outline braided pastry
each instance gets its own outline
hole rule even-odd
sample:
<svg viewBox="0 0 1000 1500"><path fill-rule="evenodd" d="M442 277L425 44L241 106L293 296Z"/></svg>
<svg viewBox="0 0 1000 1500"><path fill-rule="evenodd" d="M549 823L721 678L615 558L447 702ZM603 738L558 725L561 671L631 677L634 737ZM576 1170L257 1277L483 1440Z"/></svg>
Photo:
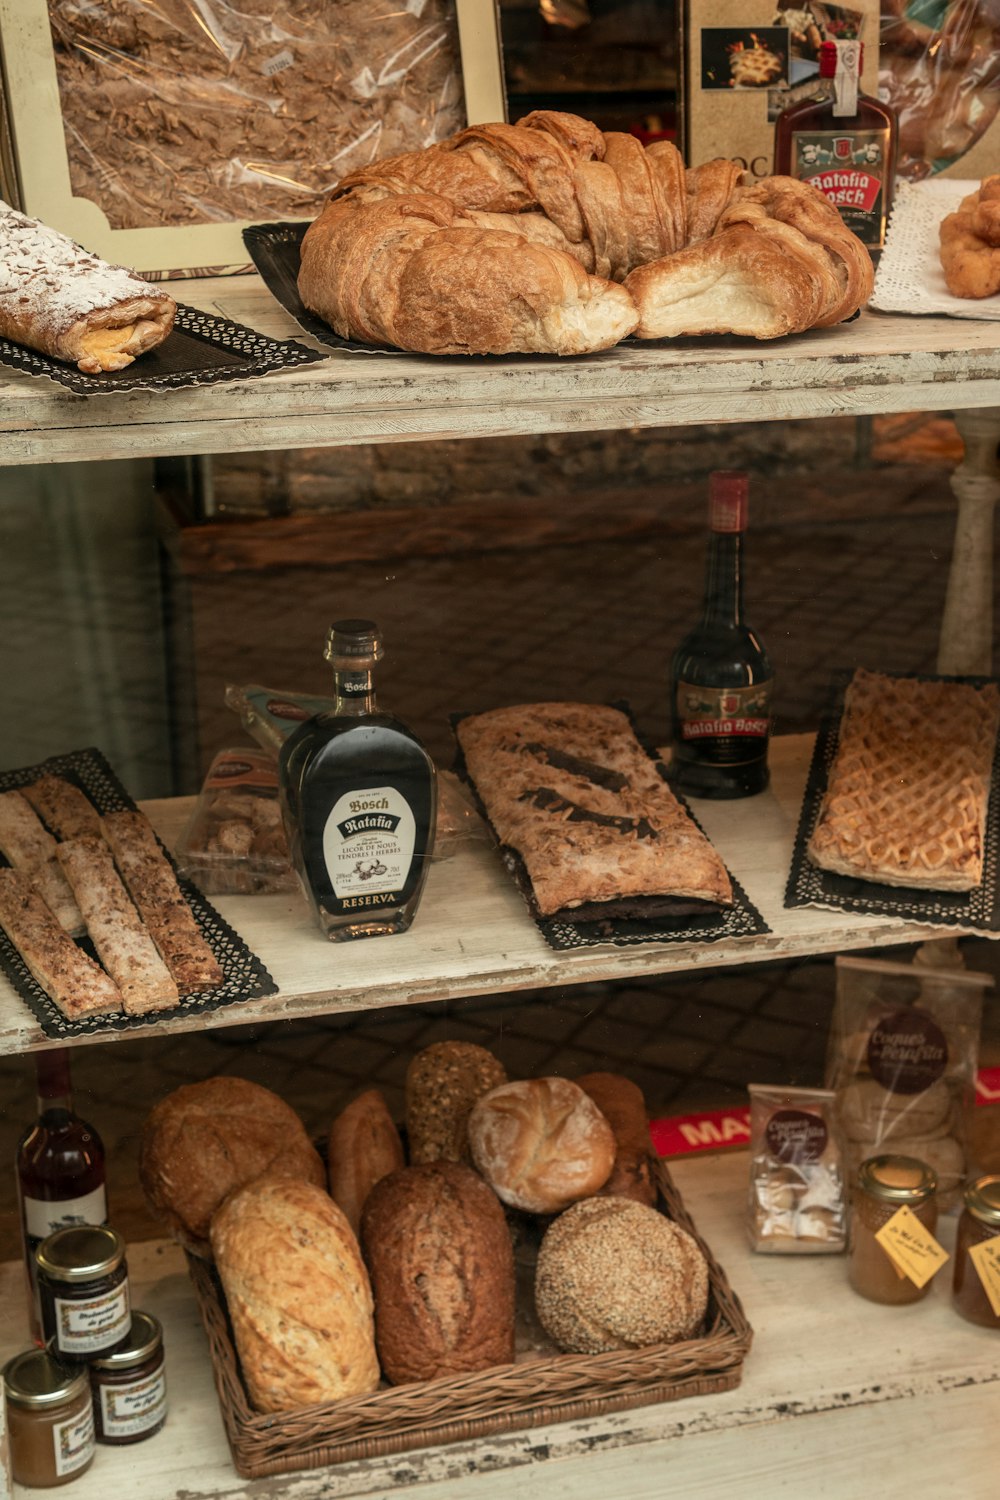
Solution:
<svg viewBox="0 0 1000 1500"><path fill-rule="evenodd" d="M516 123L472 126L434 147L373 163L343 179L303 239L299 289L304 303L346 338L433 354L536 352L574 354L608 348L630 333L647 338L731 332L767 339L850 318L872 293L872 268L868 253L819 190L792 178L769 178L745 188L737 165L722 158L688 171L671 142L643 147L633 135L600 131L589 121L557 111L535 111Z"/></svg>

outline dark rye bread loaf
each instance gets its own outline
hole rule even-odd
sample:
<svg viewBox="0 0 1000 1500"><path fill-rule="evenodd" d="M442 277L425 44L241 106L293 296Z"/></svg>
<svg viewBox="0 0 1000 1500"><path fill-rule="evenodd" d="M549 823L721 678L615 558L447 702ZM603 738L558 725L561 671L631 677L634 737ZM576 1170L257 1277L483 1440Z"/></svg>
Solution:
<svg viewBox="0 0 1000 1500"><path fill-rule="evenodd" d="M627 1197L654 1208L658 1193L653 1178L653 1155L649 1130L649 1121L643 1091L628 1078L614 1073L596 1072L578 1077L574 1082L589 1096L611 1126L615 1139L616 1153L611 1175L599 1190L600 1195Z"/></svg>
<svg viewBox="0 0 1000 1500"><path fill-rule="evenodd" d="M496 1195L469 1166L441 1161L409 1167L384 1178L370 1191L363 1213L361 1238L374 1292L376 1343L384 1375L394 1385L477 1371L513 1361L515 1283L512 1245L504 1214Z"/></svg>

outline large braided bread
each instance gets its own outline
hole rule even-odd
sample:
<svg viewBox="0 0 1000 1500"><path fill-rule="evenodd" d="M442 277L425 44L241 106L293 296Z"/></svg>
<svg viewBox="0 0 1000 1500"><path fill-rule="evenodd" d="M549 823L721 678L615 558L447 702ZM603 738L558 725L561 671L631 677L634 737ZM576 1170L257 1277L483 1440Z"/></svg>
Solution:
<svg viewBox="0 0 1000 1500"><path fill-rule="evenodd" d="M304 302L345 338L433 354L584 353L610 347L628 334L649 338L731 333L767 339L850 318L872 293L872 265L867 251L821 192L792 178L774 177L743 187L737 165L721 158L687 172L674 145L662 141L645 148L629 134L609 133L574 115L538 110L516 123L472 126L438 145L375 163L342 179L303 240L299 288Z"/></svg>

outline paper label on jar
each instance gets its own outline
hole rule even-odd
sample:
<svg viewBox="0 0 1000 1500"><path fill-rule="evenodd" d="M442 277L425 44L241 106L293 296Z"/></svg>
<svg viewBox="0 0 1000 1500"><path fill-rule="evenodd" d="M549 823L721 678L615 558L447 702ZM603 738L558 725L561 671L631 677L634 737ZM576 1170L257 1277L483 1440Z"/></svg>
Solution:
<svg viewBox="0 0 1000 1500"><path fill-rule="evenodd" d="M82 1300L53 1299L56 1327L55 1339L58 1350L70 1356L98 1352L111 1348L125 1338L130 1328L131 1317L128 1281L124 1280L120 1285L110 1292Z"/></svg>
<svg viewBox="0 0 1000 1500"><path fill-rule="evenodd" d="M62 1422L54 1423L52 1431L56 1474L61 1478L77 1471L88 1463L95 1451L95 1431L92 1405L88 1402L80 1413Z"/></svg>
<svg viewBox="0 0 1000 1500"><path fill-rule="evenodd" d="M874 1236L899 1271L919 1288L923 1287L944 1264L949 1259L949 1255L909 1208L904 1206L899 1209Z"/></svg>
<svg viewBox="0 0 1000 1500"><path fill-rule="evenodd" d="M323 853L331 884L338 899L350 908L387 903L373 898L394 896L402 889L410 872L416 839L416 825L412 809L396 787L384 786L346 794L337 800L328 817L323 834Z"/></svg>
<svg viewBox="0 0 1000 1500"><path fill-rule="evenodd" d="M164 1419L166 1404L166 1386L165 1371L162 1364L158 1370L127 1385L116 1386L102 1385L100 1389L101 1425L105 1438L123 1438L136 1436L157 1426Z"/></svg>
<svg viewBox="0 0 1000 1500"><path fill-rule="evenodd" d="M968 1253L985 1291L994 1314L1000 1318L1000 1236L996 1236L970 1247Z"/></svg>

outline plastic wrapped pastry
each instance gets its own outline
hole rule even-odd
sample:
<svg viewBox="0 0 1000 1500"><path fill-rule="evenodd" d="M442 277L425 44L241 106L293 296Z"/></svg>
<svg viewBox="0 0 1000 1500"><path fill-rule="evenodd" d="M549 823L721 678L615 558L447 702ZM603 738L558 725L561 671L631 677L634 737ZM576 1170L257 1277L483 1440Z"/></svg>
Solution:
<svg viewBox="0 0 1000 1500"><path fill-rule="evenodd" d="M0 335L92 374L123 369L144 352L161 343L172 330L176 309L174 300L126 268L111 265L86 252L66 236L22 214L0 200Z"/></svg>

